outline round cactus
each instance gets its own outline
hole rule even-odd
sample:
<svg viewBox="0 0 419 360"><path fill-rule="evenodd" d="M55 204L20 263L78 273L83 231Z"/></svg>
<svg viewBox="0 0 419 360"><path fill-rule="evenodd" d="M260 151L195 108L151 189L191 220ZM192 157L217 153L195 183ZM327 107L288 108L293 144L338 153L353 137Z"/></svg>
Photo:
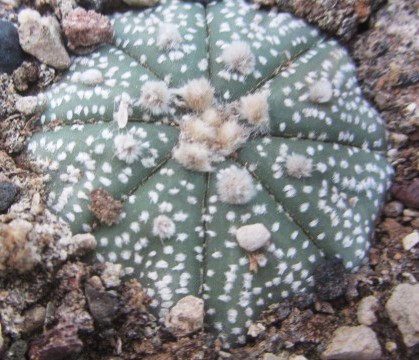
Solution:
<svg viewBox="0 0 419 360"><path fill-rule="evenodd" d="M385 158L385 129L375 110L363 99L356 81L354 68L346 53L335 41L327 39L315 29L288 14L262 11L243 1L227 0L207 4L165 0L160 6L141 12L129 12L112 16L115 33L114 45L102 47L91 55L76 58L68 72L42 96L49 103L40 121L50 129L33 136L28 147L37 162L48 170L49 206L77 232L94 232L98 241L98 259L122 263L148 288L156 314L162 319L178 300L190 294L204 299L208 326L230 343L243 342L249 326L268 305L288 297L295 292L312 290L312 270L323 258L340 257L348 269L356 269L364 258L383 195L389 184L391 170ZM95 199L104 192L102 215ZM51 122L58 123L51 131Z"/></svg>

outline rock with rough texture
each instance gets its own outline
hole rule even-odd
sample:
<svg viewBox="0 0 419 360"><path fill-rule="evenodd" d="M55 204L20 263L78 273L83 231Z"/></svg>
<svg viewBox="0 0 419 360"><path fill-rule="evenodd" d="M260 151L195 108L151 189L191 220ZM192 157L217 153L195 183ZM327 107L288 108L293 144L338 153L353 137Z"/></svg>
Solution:
<svg viewBox="0 0 419 360"><path fill-rule="evenodd" d="M358 26L368 21L370 15L385 1L381 0L360 0L356 1L350 0L313 0L309 2L306 0L276 0L280 10L290 11L314 24L318 26L323 30L331 34L339 37L346 41L352 38L357 32ZM270 0L258 0L257 3L270 3Z"/></svg>
<svg viewBox="0 0 419 360"><path fill-rule="evenodd" d="M337 329L334 334L330 344L322 355L322 359L329 360L370 360L381 359L382 354L380 345L374 332L374 331L366 326L362 325L357 327L344 326Z"/></svg>
<svg viewBox="0 0 419 360"><path fill-rule="evenodd" d="M78 7L70 12L63 20L63 29L69 43L70 48L74 49L81 48L88 48L106 42L111 42L113 34L112 26L108 18L92 10L87 11L80 7Z"/></svg>
<svg viewBox="0 0 419 360"><path fill-rule="evenodd" d="M71 237L64 237L59 240L58 244L61 248L65 250L67 256L82 256L96 248L97 243L95 238L92 234L88 233L84 233L82 234L77 234Z"/></svg>
<svg viewBox="0 0 419 360"><path fill-rule="evenodd" d="M29 352L29 360L63 360L73 358L83 350L83 343L77 333L78 330L76 326L72 325L67 325L59 328L55 328L47 332L40 338L32 342Z"/></svg>
<svg viewBox="0 0 419 360"><path fill-rule="evenodd" d="M160 3L160 0L124 0L122 1L128 5L136 7L149 7L154 6Z"/></svg>
<svg viewBox="0 0 419 360"><path fill-rule="evenodd" d="M0 182L0 213L7 211L13 202L18 192L18 187L12 183L10 182Z"/></svg>
<svg viewBox="0 0 419 360"><path fill-rule="evenodd" d="M358 322L363 325L369 326L376 322L377 320L375 313L379 308L380 304L377 298L373 296L366 296L368 297L363 298L360 303L358 307L357 316Z"/></svg>
<svg viewBox="0 0 419 360"><path fill-rule="evenodd" d="M34 63L28 62L24 62L20 67L13 72L12 77L14 86L16 90L21 92L28 90L29 86L34 83L39 79L40 72L38 68Z"/></svg>
<svg viewBox="0 0 419 360"><path fill-rule="evenodd" d="M410 250L414 247L419 243L419 232L416 230L411 233L405 236L402 240L403 248L408 251L409 250Z"/></svg>
<svg viewBox="0 0 419 360"><path fill-rule="evenodd" d="M12 73L15 69L19 67L24 60L24 54L19 44L19 39L17 30L13 24L7 21L0 20L0 73Z"/></svg>
<svg viewBox="0 0 419 360"><path fill-rule="evenodd" d="M114 294L108 291L98 289L88 283L85 288L85 293L88 303L88 307L91 314L96 321L101 324L109 324L115 317L117 313L118 307L118 297Z"/></svg>
<svg viewBox="0 0 419 360"><path fill-rule="evenodd" d="M45 102L39 101L38 97L34 96L26 96L24 97L19 97L16 101L15 106L16 110L23 114L23 115L27 115L27 116L35 114L37 112L42 111L46 104Z"/></svg>
<svg viewBox="0 0 419 360"><path fill-rule="evenodd" d="M194 332L202 328L204 319L204 304L203 300L192 295L188 295L177 302L175 306L170 311L165 320L165 326L169 328L176 336L184 336Z"/></svg>
<svg viewBox="0 0 419 360"><path fill-rule="evenodd" d="M116 9L120 7L122 2L122 0L77 0L78 5L83 7L87 9L92 9L98 12L108 11L112 9Z"/></svg>
<svg viewBox="0 0 419 360"><path fill-rule="evenodd" d="M419 284L412 285L408 284L400 284L393 290L392 294L385 307L391 321L397 325L400 332L402 333L404 342L406 346L411 347L419 343Z"/></svg>
<svg viewBox="0 0 419 360"><path fill-rule="evenodd" d="M342 261L336 258L331 259L323 261L320 265L315 268L314 275L315 289L317 294L320 299L326 301L335 299L341 296L345 293L347 286L346 271Z"/></svg>
<svg viewBox="0 0 419 360"><path fill-rule="evenodd" d="M116 264L109 262L105 262L103 265L104 268L100 277L102 281L105 288L110 288L119 286L121 283L122 269L122 265L120 264Z"/></svg>
<svg viewBox="0 0 419 360"><path fill-rule="evenodd" d="M392 217L396 217L403 213L404 206L401 202L397 201L392 201L388 203L387 203L383 209L383 212L385 216Z"/></svg>
<svg viewBox="0 0 419 360"><path fill-rule="evenodd" d="M26 52L34 56L39 60L44 63L58 69L66 69L70 66L71 60L62 42L60 31L60 26L55 17L51 16L42 17L36 10L26 9L20 12L18 16L19 26L18 30L19 34L19 40L22 47Z"/></svg>
<svg viewBox="0 0 419 360"><path fill-rule="evenodd" d="M38 249L33 242L28 241L27 237L34 227L29 221L18 219L16 219L8 224L0 224L0 272L8 273L13 272L23 273L31 271L41 260Z"/></svg>
<svg viewBox="0 0 419 360"><path fill-rule="evenodd" d="M416 208L414 209L419 209L419 179L414 179L414 180L401 183L397 183L392 186L391 191L394 197L396 198L409 207Z"/></svg>

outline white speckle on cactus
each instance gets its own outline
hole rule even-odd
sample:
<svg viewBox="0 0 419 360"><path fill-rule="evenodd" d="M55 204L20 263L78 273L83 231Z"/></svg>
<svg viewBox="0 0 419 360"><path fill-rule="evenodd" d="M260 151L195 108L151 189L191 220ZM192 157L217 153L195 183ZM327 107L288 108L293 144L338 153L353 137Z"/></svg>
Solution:
<svg viewBox="0 0 419 360"><path fill-rule="evenodd" d="M204 144L194 143L181 142L178 146L174 148L172 154L174 159L183 166L187 169L199 171L204 172L209 172L213 170L212 163L214 159L214 153L208 148Z"/></svg>
<svg viewBox="0 0 419 360"><path fill-rule="evenodd" d="M322 79L317 81L316 81L310 86L309 91L309 95L310 101L321 104L329 102L332 98L333 94L333 87L331 83L326 79Z"/></svg>
<svg viewBox="0 0 419 360"><path fill-rule="evenodd" d="M197 79L191 80L184 86L176 91L175 94L181 98L176 101L178 105L189 109L195 111L203 111L209 107L212 103L214 99L214 89L211 85L208 80L204 78Z"/></svg>
<svg viewBox="0 0 419 360"><path fill-rule="evenodd" d="M148 81L142 86L141 90L140 103L143 108L150 112L154 115L158 115L169 112L169 107L171 96L169 89L164 81Z"/></svg>
<svg viewBox="0 0 419 360"><path fill-rule="evenodd" d="M176 232L176 226L172 219L165 215L159 215L153 220L153 224L152 235L157 236L161 239L167 239L172 237Z"/></svg>
<svg viewBox="0 0 419 360"><path fill-rule="evenodd" d="M258 131L263 132L267 132L269 125L269 107L268 100L269 92L258 92L256 93L245 96L240 98L240 111L241 117L245 119L249 123L254 126Z"/></svg>
<svg viewBox="0 0 419 360"><path fill-rule="evenodd" d="M261 223L255 223L257 224L245 225L237 229L236 233L236 237L237 241L242 248L249 252L253 252L258 250L267 245L271 237L270 231Z"/></svg>
<svg viewBox="0 0 419 360"><path fill-rule="evenodd" d="M303 155L294 153L287 157L285 165L288 175L297 178L309 177L312 175L313 165L313 160Z"/></svg>
<svg viewBox="0 0 419 360"><path fill-rule="evenodd" d="M125 134L121 134L117 135L114 139L114 143L115 153L116 157L122 161L126 162L127 164L131 164L137 160L138 160L141 154L141 145L139 141L135 139L133 135L129 133Z"/></svg>
<svg viewBox="0 0 419 360"><path fill-rule="evenodd" d="M182 37L176 25L169 23L162 23L159 28L158 33L157 42L157 46L162 50L174 50L178 49L182 42Z"/></svg>
<svg viewBox="0 0 419 360"><path fill-rule="evenodd" d="M243 168L241 169L233 165L228 168L220 170L217 174L217 192L221 201L230 204L246 204L256 195L256 189L252 177L247 170Z"/></svg>

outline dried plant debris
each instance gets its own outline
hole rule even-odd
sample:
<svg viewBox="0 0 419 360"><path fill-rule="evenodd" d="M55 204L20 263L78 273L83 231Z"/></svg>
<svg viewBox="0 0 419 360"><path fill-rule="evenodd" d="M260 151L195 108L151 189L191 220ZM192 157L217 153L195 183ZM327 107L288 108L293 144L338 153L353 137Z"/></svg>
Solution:
<svg viewBox="0 0 419 360"><path fill-rule="evenodd" d="M89 193L102 187L116 200L124 203L121 213L113 226L102 225L95 232L99 259L121 263L146 286L152 299L151 306L160 319L164 319L170 308L188 294L204 299L208 324L228 342L244 343L248 327L268 305L286 298L296 291L313 291L312 271L324 257L339 256L347 269L356 269L366 256L370 237L383 194L388 187L391 171L382 152L386 149L383 123L373 108L362 98L349 57L335 41L324 39L318 31L287 14L261 11L244 2L228 0L207 5L172 0L148 11L116 14L111 19L115 32L115 43L101 48L90 56L76 58L64 78L41 96L49 103L39 122L47 125L56 120L63 121L63 126L33 136L28 147L37 165L45 169L49 190L48 206L68 223L74 232L91 232L95 220L89 205ZM248 258L248 251L240 247L235 238L241 226L257 224L264 229L263 239L269 239L260 256Z"/></svg>

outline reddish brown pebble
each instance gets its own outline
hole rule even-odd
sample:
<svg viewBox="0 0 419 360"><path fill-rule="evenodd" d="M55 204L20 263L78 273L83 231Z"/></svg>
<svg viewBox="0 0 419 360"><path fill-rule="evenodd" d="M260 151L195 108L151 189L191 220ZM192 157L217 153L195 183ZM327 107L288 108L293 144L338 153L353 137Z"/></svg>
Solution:
<svg viewBox="0 0 419 360"><path fill-rule="evenodd" d="M72 325L65 325L59 328L55 328L47 332L38 339L32 342L29 353L29 360L62 360L74 358L83 350L83 343L78 336L77 332L78 330L76 326Z"/></svg>
<svg viewBox="0 0 419 360"><path fill-rule="evenodd" d="M117 222L123 206L121 202L117 200L115 200L111 194L105 190L101 189L96 189L90 193L90 202L89 209L100 222L109 225L111 225Z"/></svg>
<svg viewBox="0 0 419 360"><path fill-rule="evenodd" d="M107 17L97 13L92 10L87 11L80 7L76 7L69 15L63 19L63 29L69 43L69 46L74 49L82 47L83 48L90 47L105 42L110 42L113 36L113 31L111 23Z"/></svg>
<svg viewBox="0 0 419 360"><path fill-rule="evenodd" d="M412 208L419 209L419 180L418 178L411 181L401 183L397 183L392 186L391 191L394 197L396 198L407 206Z"/></svg>

